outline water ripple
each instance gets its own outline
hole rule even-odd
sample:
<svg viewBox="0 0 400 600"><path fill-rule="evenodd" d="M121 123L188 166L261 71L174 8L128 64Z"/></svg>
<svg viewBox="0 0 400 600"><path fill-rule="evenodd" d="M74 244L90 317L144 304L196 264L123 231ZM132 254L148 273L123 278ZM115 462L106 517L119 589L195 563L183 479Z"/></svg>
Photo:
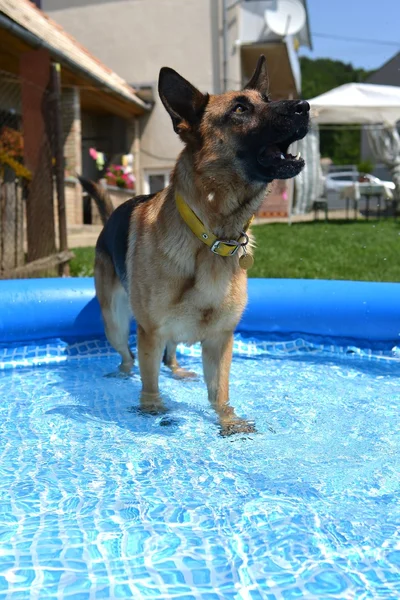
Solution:
<svg viewBox="0 0 400 600"><path fill-rule="evenodd" d="M399 365L325 356L284 356L267 351L233 361L232 400L239 415L256 422L259 434L226 439L219 436L215 416L208 405L203 381L190 381L180 384L163 371L161 385L169 411L167 423L156 417L145 417L137 410L140 384L137 376L125 379L103 377L114 370L117 360L113 356L36 369L6 370L0 373L2 392L0 413L0 597L15 600L47 597L51 600L114 598L178 598L294 600L298 598L393 599L400 598L400 494ZM182 358L190 369L201 372L201 361L196 355Z"/></svg>

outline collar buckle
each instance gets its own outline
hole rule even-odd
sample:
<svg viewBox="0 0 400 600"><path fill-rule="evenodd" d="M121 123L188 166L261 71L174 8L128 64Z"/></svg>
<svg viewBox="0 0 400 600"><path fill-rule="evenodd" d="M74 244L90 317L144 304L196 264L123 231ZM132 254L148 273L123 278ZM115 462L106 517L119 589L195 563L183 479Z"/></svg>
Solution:
<svg viewBox="0 0 400 600"><path fill-rule="evenodd" d="M227 255L231 256L235 255L239 248L241 247L241 243L235 240L227 240L217 239L212 245L210 249L213 253L218 255L219 254L218 250L221 244L225 246L232 247L232 251Z"/></svg>
<svg viewBox="0 0 400 600"><path fill-rule="evenodd" d="M226 240L218 239L211 245L210 250L215 254L220 254L218 251L221 244L228 247L232 247L232 251L228 253L228 256L234 256L241 247L245 250L247 245L249 241L249 238L246 232L242 231L239 241L235 240ZM244 242L240 241L244 238Z"/></svg>

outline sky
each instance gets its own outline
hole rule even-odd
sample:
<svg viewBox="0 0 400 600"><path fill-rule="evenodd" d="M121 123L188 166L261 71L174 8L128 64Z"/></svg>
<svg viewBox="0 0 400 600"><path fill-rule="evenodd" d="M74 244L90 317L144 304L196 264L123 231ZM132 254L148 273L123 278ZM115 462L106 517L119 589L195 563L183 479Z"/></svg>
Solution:
<svg viewBox="0 0 400 600"><path fill-rule="evenodd" d="M314 58L326 57L352 63L356 67L362 67L366 69L376 69L382 65L395 54L400 51L400 0L307 0L308 11L313 45L312 51L302 48L300 54ZM347 41L322 37L316 34L325 34L350 38L359 38L369 40L365 42ZM388 42L398 42L390 46ZM373 43L377 41L386 43Z"/></svg>

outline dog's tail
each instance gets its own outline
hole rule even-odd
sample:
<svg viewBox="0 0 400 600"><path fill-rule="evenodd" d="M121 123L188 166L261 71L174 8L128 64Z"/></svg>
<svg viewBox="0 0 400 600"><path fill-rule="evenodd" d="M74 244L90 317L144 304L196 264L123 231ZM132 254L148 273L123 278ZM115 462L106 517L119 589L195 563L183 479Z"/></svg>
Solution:
<svg viewBox="0 0 400 600"><path fill-rule="evenodd" d="M106 189L101 185L90 180L85 179L79 175L78 178L83 188L95 202L99 211L102 223L105 225L114 210L114 207L111 199Z"/></svg>

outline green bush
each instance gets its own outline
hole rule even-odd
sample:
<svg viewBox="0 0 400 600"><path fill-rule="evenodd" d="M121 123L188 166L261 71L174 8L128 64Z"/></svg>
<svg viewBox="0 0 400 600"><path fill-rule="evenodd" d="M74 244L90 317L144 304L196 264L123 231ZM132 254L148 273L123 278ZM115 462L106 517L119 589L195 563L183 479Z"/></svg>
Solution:
<svg viewBox="0 0 400 600"><path fill-rule="evenodd" d="M371 160L363 160L358 163L358 168L359 172L364 173L372 173L373 169L374 169L374 165Z"/></svg>
<svg viewBox="0 0 400 600"><path fill-rule="evenodd" d="M76 277L86 277L93 276L94 272L94 265L95 247L82 247L72 249L75 255L75 256L70 262L70 272L71 276Z"/></svg>

